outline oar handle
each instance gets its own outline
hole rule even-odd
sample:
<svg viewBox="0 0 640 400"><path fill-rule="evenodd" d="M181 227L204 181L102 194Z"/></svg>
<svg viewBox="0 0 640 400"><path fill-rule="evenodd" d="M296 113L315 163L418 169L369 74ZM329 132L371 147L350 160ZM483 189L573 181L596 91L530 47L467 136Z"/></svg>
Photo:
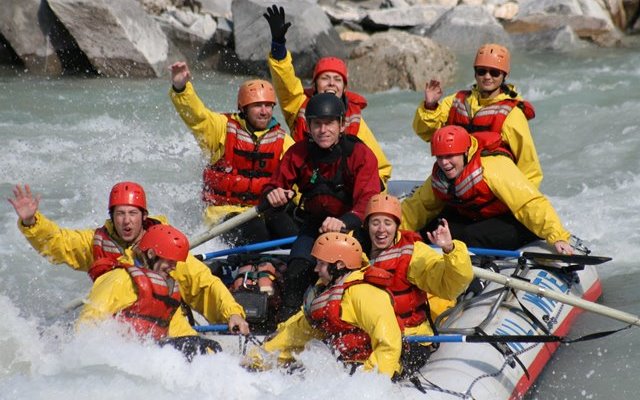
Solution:
<svg viewBox="0 0 640 400"><path fill-rule="evenodd" d="M404 341L408 343L486 343L509 343L513 342L528 343L537 343L558 342L562 340L560 337L552 335L538 335L534 336L522 335L446 335L436 335L432 336L424 335L418 335L414 336L405 336Z"/></svg>
<svg viewBox="0 0 640 400"><path fill-rule="evenodd" d="M218 257L222 257L227 255L247 253L250 252L266 250L275 248L293 243L297 239L297 235L283 238L241 246L197 255L195 257L203 261Z"/></svg>
<svg viewBox="0 0 640 400"><path fill-rule="evenodd" d="M210 332L225 332L229 330L228 325L222 324L217 324L213 325L209 325L193 326L194 330L201 333Z"/></svg>
<svg viewBox="0 0 640 400"><path fill-rule="evenodd" d="M252 208L233 217L213 227L207 231L193 237L189 239L190 247L192 249L209 240L226 232L231 230L260 215L259 207L252 207Z"/></svg>

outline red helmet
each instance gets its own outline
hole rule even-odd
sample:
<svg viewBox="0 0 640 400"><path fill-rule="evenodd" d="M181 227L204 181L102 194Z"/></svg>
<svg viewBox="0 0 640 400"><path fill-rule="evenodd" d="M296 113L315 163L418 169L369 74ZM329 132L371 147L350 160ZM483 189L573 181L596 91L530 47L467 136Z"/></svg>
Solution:
<svg viewBox="0 0 640 400"><path fill-rule="evenodd" d="M335 72L342 76L345 85L347 84L348 78L347 66L343 60L335 57L323 57L316 63L313 74L313 82L321 74L328 71Z"/></svg>
<svg viewBox="0 0 640 400"><path fill-rule="evenodd" d="M453 155L466 153L471 145L471 137L463 127L452 125L448 125L437 130L431 139L431 152L433 156Z"/></svg>
<svg viewBox="0 0 640 400"><path fill-rule="evenodd" d="M274 89L271 83L265 80L256 79L245 81L239 88L237 96L238 106L240 110L247 105L260 102L269 102L275 104L276 102L276 97Z"/></svg>
<svg viewBox="0 0 640 400"><path fill-rule="evenodd" d="M146 195L142 186L133 182L126 181L115 184L112 188L110 194L108 208L111 211L113 207L120 205L139 207L146 212L147 210Z"/></svg>
<svg viewBox="0 0 640 400"><path fill-rule="evenodd" d="M401 206L399 199L394 196L384 193L379 193L371 197L367 204L365 212L365 221L371 215L375 213L384 213L394 218L399 225L402 217Z"/></svg>
<svg viewBox="0 0 640 400"><path fill-rule="evenodd" d="M171 226L159 224L149 228L142 238L137 246L140 250L145 251L153 249L158 257L169 260L178 261L185 261L189 251L189 243L187 237L177 229Z"/></svg>
<svg viewBox="0 0 640 400"><path fill-rule="evenodd" d="M343 261L348 269L352 270L361 268L362 247L359 242L353 237L346 234L335 232L329 232L321 235L317 238L311 251L311 255L320 260L330 263L334 263L338 261Z"/></svg>
<svg viewBox="0 0 640 400"><path fill-rule="evenodd" d="M510 71L510 53L506 47L496 44L486 44L481 46L477 52L474 63L474 67L479 67L494 68L501 71L508 75Z"/></svg>

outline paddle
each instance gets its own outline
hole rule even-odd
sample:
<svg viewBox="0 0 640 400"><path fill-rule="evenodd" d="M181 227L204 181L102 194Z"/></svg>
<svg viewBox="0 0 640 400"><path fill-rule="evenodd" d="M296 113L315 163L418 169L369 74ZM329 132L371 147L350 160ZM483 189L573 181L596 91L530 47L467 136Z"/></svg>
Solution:
<svg viewBox="0 0 640 400"><path fill-rule="evenodd" d="M195 255L196 258L203 261L218 257L235 254L239 254L276 248L285 245L293 243L297 239L297 235L284 238L262 242L216 251Z"/></svg>
<svg viewBox="0 0 640 400"><path fill-rule="evenodd" d="M598 265L613 259L609 257L584 255L571 255L547 253L511 251L507 250L492 249L469 247L468 250L475 255L482 256L490 256L510 258L514 258L523 257L530 260L539 259L554 260L569 263L585 265Z"/></svg>
<svg viewBox="0 0 640 400"><path fill-rule="evenodd" d="M205 325L193 326L194 330L201 333L208 332L225 332L229 330L228 325L222 324L217 324L213 325Z"/></svg>
<svg viewBox="0 0 640 400"><path fill-rule="evenodd" d="M474 274L477 278L483 279L497 283L507 287L513 288L544 297L589 311L636 326L640 326L640 317L629 313L592 302L574 296L547 290L542 287L517 279L506 276L474 266L473 268Z"/></svg>
<svg viewBox="0 0 640 400"><path fill-rule="evenodd" d="M478 335L437 335L433 336L423 335L418 335L414 336L407 336L402 339L408 343L494 343L509 343L513 342L526 343L534 343L557 342L562 341L562 338L552 335L492 335L488 336Z"/></svg>
<svg viewBox="0 0 640 400"><path fill-rule="evenodd" d="M220 235L233 229L258 216L270 207L269 203L265 201L258 205L253 207L252 208L226 220L212 227L206 231L196 235L192 238L189 239L190 247L192 249Z"/></svg>

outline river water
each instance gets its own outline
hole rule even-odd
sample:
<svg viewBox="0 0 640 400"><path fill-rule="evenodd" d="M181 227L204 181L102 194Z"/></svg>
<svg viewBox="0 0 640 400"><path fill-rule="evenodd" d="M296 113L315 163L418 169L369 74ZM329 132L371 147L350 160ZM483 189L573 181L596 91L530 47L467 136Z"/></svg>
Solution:
<svg viewBox="0 0 640 400"><path fill-rule="evenodd" d="M278 371L252 375L238 367L238 356L231 354L202 357L187 365L176 351L132 343L119 337L116 327L108 325L98 330L75 335L70 327L75 317L73 312L63 313L66 303L85 294L91 286L87 276L63 266L53 266L35 253L17 230L15 213L7 201L0 202L0 305L4 311L0 328L0 399L97 399L136 398L179 399L366 398L403 399L407 394L383 378L362 373L349 378L324 350L312 350L302 355L308 370L303 376L287 376ZM191 234L202 230L198 190L204 161L197 145L175 113L168 98L168 79L134 80L80 78L44 79L7 69L0 72L0 196L8 198L15 183L27 183L41 196L40 210L64 227L81 228L98 227L107 217L106 204L110 187L119 180L133 180L145 185L152 214L166 214L172 223ZM568 55L551 54L515 55L511 80L536 107L538 115L531 125L545 175L542 188L552 201L569 230L587 242L594 254L614 257L613 261L599 266L604 288L603 304L639 315L640 311L640 268L640 233L637 210L640 205L640 118L640 52L628 50L598 50ZM640 363L640 330L632 329L594 341L561 347L529 394L527 399L633 399L640 387L636 378ZM411 120L422 93L393 90L368 96L370 103L364 114L394 166L393 179L424 179L434 163L427 146L412 133ZM243 78L216 73L196 74L195 85L204 101L215 110L233 110L237 87ZM607 318L582 314L572 332L574 336L623 325ZM449 92L472 83L472 68L460 68L456 83L447 88ZM215 250L223 247L215 241L203 245L197 250ZM470 65L471 59L459 58L460 66Z"/></svg>

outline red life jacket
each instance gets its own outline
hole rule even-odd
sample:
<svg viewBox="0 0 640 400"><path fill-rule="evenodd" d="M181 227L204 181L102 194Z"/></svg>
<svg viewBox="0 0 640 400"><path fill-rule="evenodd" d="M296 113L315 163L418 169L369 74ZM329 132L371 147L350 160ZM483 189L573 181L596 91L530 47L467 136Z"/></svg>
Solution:
<svg viewBox="0 0 640 400"><path fill-rule="evenodd" d="M495 196L483 178L483 169L481 161L481 156L502 156L510 154L506 149L499 147L493 150L482 150L482 140L478 140L479 148L465 166L462 172L453 182L448 179L437 163L434 163L432 174L432 189L435 196L443 201L450 207L454 208L462 215L474 220L486 219L510 212L509 208ZM487 132L481 132L484 135L497 137L497 133Z"/></svg>
<svg viewBox="0 0 640 400"><path fill-rule="evenodd" d="M339 217L353 208L353 188L354 174L348 170L347 160L351 155L357 142L361 141L353 135L342 135L337 145L330 151L335 154L329 154L327 150L319 149L314 143L309 143L309 151L307 155L309 162L304 163L300 171L298 186L302 194L300 204L306 213L319 220L328 216Z"/></svg>
<svg viewBox="0 0 640 400"><path fill-rule="evenodd" d="M118 313L118 319L130 324L139 335L144 336L149 335L157 340L166 337L171 319L181 303L181 296L176 282L171 290L163 277L149 269L132 266L127 266L126 269L135 284L137 292L137 299L135 303Z"/></svg>
<svg viewBox="0 0 640 400"><path fill-rule="evenodd" d="M94 264L90 268L88 273L93 282L103 274L111 270L120 266L116 261L124 252L124 249L119 245L117 241L112 238L105 225L95 230L93 238L93 244L92 248ZM151 226L162 223L155 219L147 217L143 223L143 229L148 230ZM115 261L109 264L105 259Z"/></svg>
<svg viewBox="0 0 640 400"><path fill-rule="evenodd" d="M311 325L328 335L327 341L330 346L339 352L343 361L365 361L370 355L372 350L370 337L365 331L341 319L341 301L346 290L351 286L364 283L369 283L379 287L383 287L391 283L391 275L377 268L370 267L364 274L364 279L344 282L347 275L340 278L329 288L318 294L316 291L318 287L311 288L307 291L304 301L304 308L305 314Z"/></svg>
<svg viewBox="0 0 640 400"><path fill-rule="evenodd" d="M361 112L367 105L367 100L362 96L354 92L348 91L344 91L344 97L346 100L345 127L345 133L351 135L358 135L360 124L362 117ZM306 106L309 100L315 93L315 89L311 88L304 89L307 98L303 103L299 110L295 120L292 134L293 138L296 142L309 138L309 129L306 122L305 116Z"/></svg>
<svg viewBox="0 0 640 400"><path fill-rule="evenodd" d="M203 184L202 199L209 205L254 205L258 204L263 187L270 179L277 167L283 152L285 132L278 123L268 130L262 137L258 138L253 134L246 131L239 122L232 118L230 114L224 114L228 118L224 154L215 164L207 166L203 173Z"/></svg>
<svg viewBox="0 0 640 400"><path fill-rule="evenodd" d="M472 118L471 111L467 104L466 99L471 95L471 91L458 91L452 103L447 121L447 125L456 125L464 127L471 135L477 132L488 131L500 133L505 120L514 107L519 107L523 112L525 116L528 120L535 118L535 110L531 103L527 101L514 99L505 99L481 108ZM508 147L508 143L503 143L503 146Z"/></svg>
<svg viewBox="0 0 640 400"><path fill-rule="evenodd" d="M400 230L401 236L399 241L390 247L381 252L375 259L370 260L372 266L390 272L393 276L392 282L387 288L393 296L394 310L402 331L406 327L414 327L419 325L427 319L428 310L426 293L416 286L411 283L407 278L407 273L413 253L414 245L415 241L421 241L420 235L411 231Z"/></svg>

